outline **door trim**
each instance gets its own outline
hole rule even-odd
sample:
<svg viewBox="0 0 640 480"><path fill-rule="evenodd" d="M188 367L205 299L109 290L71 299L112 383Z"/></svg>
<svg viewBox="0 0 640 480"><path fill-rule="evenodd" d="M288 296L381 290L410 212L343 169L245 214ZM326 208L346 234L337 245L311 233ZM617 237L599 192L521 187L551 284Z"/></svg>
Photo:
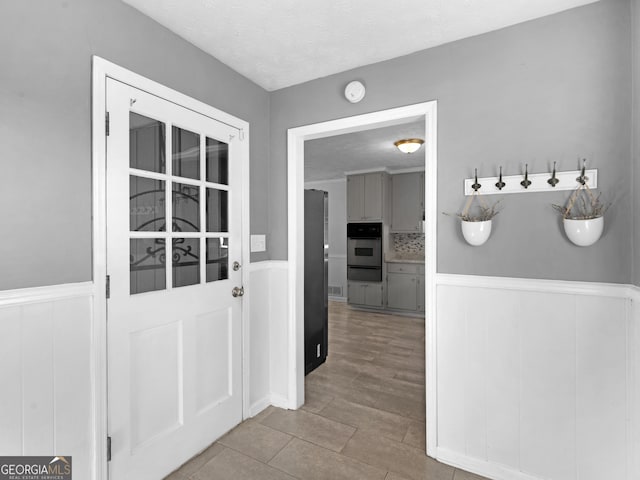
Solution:
<svg viewBox="0 0 640 480"><path fill-rule="evenodd" d="M288 257L289 261L288 324L288 396L289 408L296 409L304 404L304 330L303 326L304 310L304 212L303 208L304 182L304 141L400 124L415 120L424 119L425 123L425 176L425 235L430 239L425 248L425 285L426 309L425 313L426 335L426 410L427 414L426 451L429 456L435 457L437 444L436 339L436 281L437 237L437 100L334 120L289 129L287 134L288 200Z"/></svg>
<svg viewBox="0 0 640 480"><path fill-rule="evenodd" d="M242 283L246 285L249 277L247 271L250 261L249 229L250 225L249 172L249 123L195 99L135 73L97 56L92 56L92 204L93 222L92 229L93 239L92 274L95 287L94 306L95 326L92 339L93 361L91 370L93 374L93 401L92 410L94 449L95 480L106 480L108 476L106 452L107 448L107 336L106 321L107 317L106 286L106 191L106 79L110 78L147 92L236 128L245 139L240 144L238 155L241 162L241 175L244 180L241 194L242 202L242 277ZM249 299L251 292L246 292L242 307L242 350L243 420L249 416Z"/></svg>

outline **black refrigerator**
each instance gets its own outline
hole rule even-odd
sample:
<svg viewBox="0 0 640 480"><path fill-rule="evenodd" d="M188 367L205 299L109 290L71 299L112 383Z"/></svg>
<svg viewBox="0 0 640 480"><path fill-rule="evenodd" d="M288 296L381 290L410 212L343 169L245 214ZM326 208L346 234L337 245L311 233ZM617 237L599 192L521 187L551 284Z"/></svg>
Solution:
<svg viewBox="0 0 640 480"><path fill-rule="evenodd" d="M321 365L326 359L328 351L328 192L316 190L305 190L304 203L304 222L305 228L304 245L304 326L305 362L305 375Z"/></svg>

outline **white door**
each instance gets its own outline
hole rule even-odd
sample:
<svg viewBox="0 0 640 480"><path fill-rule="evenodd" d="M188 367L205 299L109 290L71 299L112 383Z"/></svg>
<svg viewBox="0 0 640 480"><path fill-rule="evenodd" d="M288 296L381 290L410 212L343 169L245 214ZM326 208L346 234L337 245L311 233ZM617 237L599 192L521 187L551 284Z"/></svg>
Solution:
<svg viewBox="0 0 640 480"><path fill-rule="evenodd" d="M242 270L233 263L241 261L241 175L238 130L203 115L109 78L107 82L107 110L109 114L109 133L107 140L107 272L110 282L110 296L107 304L109 433L113 452L109 470L111 479L159 480L242 421L241 323L241 296L232 297L232 289L242 284Z"/></svg>

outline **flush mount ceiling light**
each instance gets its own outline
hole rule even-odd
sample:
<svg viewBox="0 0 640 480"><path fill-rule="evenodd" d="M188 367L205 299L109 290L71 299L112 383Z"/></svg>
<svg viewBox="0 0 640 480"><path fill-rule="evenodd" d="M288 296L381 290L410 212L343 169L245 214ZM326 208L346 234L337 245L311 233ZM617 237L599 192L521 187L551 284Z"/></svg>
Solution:
<svg viewBox="0 0 640 480"><path fill-rule="evenodd" d="M421 139L413 138L411 139L404 139L394 142L394 144L401 152L409 154L417 151L425 141Z"/></svg>

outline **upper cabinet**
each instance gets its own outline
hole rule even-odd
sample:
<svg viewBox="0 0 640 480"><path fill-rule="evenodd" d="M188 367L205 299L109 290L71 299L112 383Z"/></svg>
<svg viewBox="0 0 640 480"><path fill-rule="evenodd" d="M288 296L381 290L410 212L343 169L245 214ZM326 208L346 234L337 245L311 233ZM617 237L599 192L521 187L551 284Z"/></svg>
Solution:
<svg viewBox="0 0 640 480"><path fill-rule="evenodd" d="M393 233L423 233L424 207L424 172L411 172L413 173L397 174L391 176L391 218L390 231Z"/></svg>
<svg viewBox="0 0 640 480"><path fill-rule="evenodd" d="M367 221L383 221L385 217L388 176L385 172L377 172L355 175L351 175L347 177L347 222Z"/></svg>

